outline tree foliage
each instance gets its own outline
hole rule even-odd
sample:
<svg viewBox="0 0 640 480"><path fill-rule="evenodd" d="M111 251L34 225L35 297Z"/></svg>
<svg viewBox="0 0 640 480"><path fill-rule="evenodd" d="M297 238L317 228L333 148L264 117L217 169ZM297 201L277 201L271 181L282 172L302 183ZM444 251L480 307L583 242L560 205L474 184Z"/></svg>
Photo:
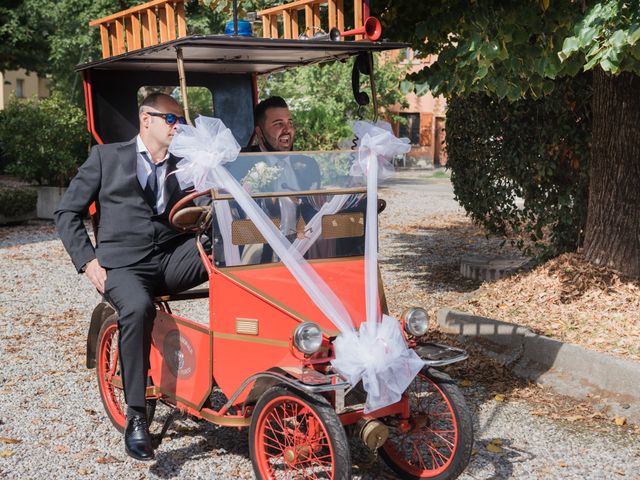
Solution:
<svg viewBox="0 0 640 480"><path fill-rule="evenodd" d="M447 113L447 141L448 165L452 171L452 181L456 198L474 220L484 226L489 232L503 236L528 253L548 257L567 251L574 251L581 242L586 219L587 201L589 144L591 128L590 111L589 79L583 76L575 80L558 81L553 93L541 99L523 99L512 103L483 94L474 94L467 97L454 97L450 100Z"/></svg>
<svg viewBox="0 0 640 480"><path fill-rule="evenodd" d="M373 104L359 109L353 97L351 83L351 75L352 61L338 61L330 64L310 66L281 73L273 74L264 80L260 90L265 98L274 95L279 95L286 99L292 111L296 128L296 149L336 149L342 140L351 135L350 121L360 118L371 119L373 115ZM399 87L406 74L406 68L396 62L388 61L384 63L376 60L375 79L379 105L379 114L392 121L399 120L387 110L396 103L406 107L406 100ZM361 90L370 92L370 82L362 77Z"/></svg>
<svg viewBox="0 0 640 480"><path fill-rule="evenodd" d="M37 191L32 187L18 187L4 186L0 185L0 216L9 217L16 217L28 214L36 209L37 203Z"/></svg>
<svg viewBox="0 0 640 480"><path fill-rule="evenodd" d="M414 49L422 55L438 54L437 62L413 76L413 80L419 84L424 84L436 94L459 95L481 92L512 100L524 97L539 98L551 92L556 78L575 75L582 70L586 71L598 66L610 73L622 71L640 73L640 7L637 1L611 0L596 1L548 0L503 1L499 0L432 0L421 2L406 0L387 0L384 11L383 21L386 35L395 40L409 41Z"/></svg>
<svg viewBox="0 0 640 480"><path fill-rule="evenodd" d="M47 40L53 26L44 11L39 8L39 2L35 0L0 0L0 72L20 68L45 73L48 69L48 55L50 48Z"/></svg>
<svg viewBox="0 0 640 480"><path fill-rule="evenodd" d="M79 165L86 157L89 139L86 130L85 113L58 93L42 100L28 99L13 99L0 114L0 140L6 153L11 159L6 172L26 181L59 186L65 186L76 173Z"/></svg>
<svg viewBox="0 0 640 480"><path fill-rule="evenodd" d="M640 96L640 11L639 0L536 0L512 1L490 0L428 0L420 3L407 0L385 0L382 10L387 35L395 40L408 40L420 55L435 54L438 60L412 78L422 87L452 97L481 93L514 102L521 98L538 99L550 95L563 77L574 77L580 72L592 72L592 85L594 102L592 110L593 128L589 153L589 194L587 221L584 232L584 256L595 265L612 267L628 275L640 277L640 244L637 240L640 216L622 213L626 211L640 211L640 198L637 194L640 172L636 167L640 136L636 135L638 106L636 101ZM532 118L530 128L537 128ZM541 156L537 163L545 164ZM621 136L616 130L627 132ZM619 124L619 129L608 127Z"/></svg>
<svg viewBox="0 0 640 480"><path fill-rule="evenodd" d="M50 74L52 88L71 99L79 106L82 102L81 78L75 70L75 65L101 59L101 46L99 28L89 26L90 21L141 4L140 0L3 0L0 4L0 71L22 67L43 74ZM187 31L191 34L223 33L224 20L228 18L225 12L203 7L198 1L186 2Z"/></svg>

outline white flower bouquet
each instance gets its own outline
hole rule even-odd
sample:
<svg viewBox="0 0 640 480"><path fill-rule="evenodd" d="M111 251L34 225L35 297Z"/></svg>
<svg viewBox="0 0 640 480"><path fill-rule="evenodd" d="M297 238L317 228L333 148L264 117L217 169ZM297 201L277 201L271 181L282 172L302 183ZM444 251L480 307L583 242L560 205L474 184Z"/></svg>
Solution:
<svg viewBox="0 0 640 480"><path fill-rule="evenodd" d="M255 164L247 173L241 182L243 186L248 187L250 191L258 192L266 190L271 184L281 176L283 169L281 166L270 166L261 161Z"/></svg>

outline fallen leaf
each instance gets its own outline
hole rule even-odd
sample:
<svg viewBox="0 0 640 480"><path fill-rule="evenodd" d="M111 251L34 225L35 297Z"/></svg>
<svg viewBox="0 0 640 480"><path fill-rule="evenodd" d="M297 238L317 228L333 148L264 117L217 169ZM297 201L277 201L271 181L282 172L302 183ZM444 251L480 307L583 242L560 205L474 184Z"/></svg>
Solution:
<svg viewBox="0 0 640 480"><path fill-rule="evenodd" d="M91 471L85 468L81 468L78 470L78 474L81 475L88 475L92 472Z"/></svg>
<svg viewBox="0 0 640 480"><path fill-rule="evenodd" d="M622 426L626 424L626 417L615 417L614 419L614 423L618 426Z"/></svg>
<svg viewBox="0 0 640 480"><path fill-rule="evenodd" d="M503 453L503 449L499 446L492 443L488 443L486 447L487 450L492 453L499 454Z"/></svg>
<svg viewBox="0 0 640 480"><path fill-rule="evenodd" d="M565 467L569 466L565 463L560 463L559 466L563 468L567 468Z"/></svg>
<svg viewBox="0 0 640 480"><path fill-rule="evenodd" d="M14 452L9 450L1 450L0 453L0 458L6 458L10 457L14 455Z"/></svg>
<svg viewBox="0 0 640 480"><path fill-rule="evenodd" d="M472 383L471 381L467 379L463 379L460 383L461 386L464 387L468 387L472 385Z"/></svg>
<svg viewBox="0 0 640 480"><path fill-rule="evenodd" d="M501 402L505 401L506 397L504 395L500 394L496 394L494 397L495 400Z"/></svg>
<svg viewBox="0 0 640 480"><path fill-rule="evenodd" d="M499 446L503 445L503 441L500 439L498 438L496 438L489 442L495 445Z"/></svg>
<svg viewBox="0 0 640 480"><path fill-rule="evenodd" d="M568 421L573 422L580 420L584 420L585 418L584 416L580 415L573 415L573 416L566 417Z"/></svg>
<svg viewBox="0 0 640 480"><path fill-rule="evenodd" d="M100 457L96 460L96 463L102 464L117 463L121 462L121 460L109 455L104 455L106 456Z"/></svg>
<svg viewBox="0 0 640 480"><path fill-rule="evenodd" d="M0 437L0 441L1 443L14 444L20 443L23 441L21 440L12 438L4 437Z"/></svg>

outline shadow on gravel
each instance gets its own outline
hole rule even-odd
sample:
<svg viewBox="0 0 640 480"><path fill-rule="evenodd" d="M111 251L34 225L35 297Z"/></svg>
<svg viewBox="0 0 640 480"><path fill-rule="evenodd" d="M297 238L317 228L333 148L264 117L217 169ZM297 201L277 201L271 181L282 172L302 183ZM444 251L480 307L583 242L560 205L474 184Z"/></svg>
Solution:
<svg viewBox="0 0 640 480"><path fill-rule="evenodd" d="M388 234L388 242L393 245L393 249L385 251L386 256L378 261L384 270L404 274L415 281L415 287L426 290L453 291L462 293L469 292L478 288L481 282L464 278L459 272L460 259L462 255L474 253L486 249L478 248L484 239L468 238L468 226L452 227L418 229L412 232Z"/></svg>
<svg viewBox="0 0 640 480"><path fill-rule="evenodd" d="M169 430L163 442L157 451L154 464L150 467L149 472L161 478L184 478L182 471L184 465L189 462L212 455L218 455L222 463L226 463L224 456L230 454L239 455L249 460L249 449L246 429L239 430L234 428L220 427L201 420L197 425L186 427L179 425ZM187 446L175 448L173 441L185 437L189 437ZM240 472L229 469L226 473L231 478L241 478ZM158 418L161 423L165 418Z"/></svg>
<svg viewBox="0 0 640 480"><path fill-rule="evenodd" d="M0 249L10 247L54 240L58 239L53 222L44 220L32 220L25 224L5 225L0 226Z"/></svg>

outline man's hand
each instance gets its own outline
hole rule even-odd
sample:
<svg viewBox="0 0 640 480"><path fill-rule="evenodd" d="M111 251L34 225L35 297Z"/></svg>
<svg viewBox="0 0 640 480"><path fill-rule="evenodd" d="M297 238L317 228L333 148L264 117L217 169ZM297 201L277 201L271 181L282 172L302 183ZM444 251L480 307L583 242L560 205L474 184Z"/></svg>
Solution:
<svg viewBox="0 0 640 480"><path fill-rule="evenodd" d="M93 259L86 264L85 273L87 277L90 281L95 287L99 293L103 294L105 289L105 283L107 278L107 274L105 269L101 267L97 259Z"/></svg>

